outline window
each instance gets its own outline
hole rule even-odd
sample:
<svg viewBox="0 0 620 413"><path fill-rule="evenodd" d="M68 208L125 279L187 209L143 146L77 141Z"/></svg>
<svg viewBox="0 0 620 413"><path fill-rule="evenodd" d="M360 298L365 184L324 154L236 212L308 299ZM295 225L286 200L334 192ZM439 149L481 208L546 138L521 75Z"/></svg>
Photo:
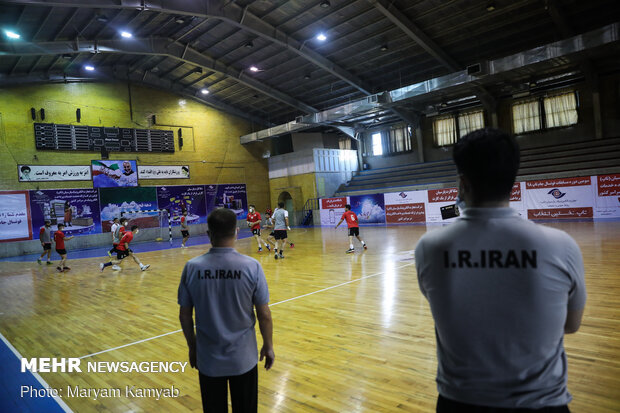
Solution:
<svg viewBox="0 0 620 413"><path fill-rule="evenodd" d="M373 156L381 156L383 153L382 141L381 137L381 133L375 133L373 134L372 135L372 152Z"/></svg>
<svg viewBox="0 0 620 413"><path fill-rule="evenodd" d="M483 110L478 110L476 111L459 114L458 118L459 138L463 137L469 133L474 131L485 127L484 118L484 114Z"/></svg>
<svg viewBox="0 0 620 413"><path fill-rule="evenodd" d="M389 149L388 147L390 153L395 153L411 151L412 149L410 127L406 126L400 127L395 127L389 130Z"/></svg>
<svg viewBox="0 0 620 413"><path fill-rule="evenodd" d="M577 107L577 100L574 92L543 98L546 121L546 127L549 128L567 126L576 124L578 120Z"/></svg>
<svg viewBox="0 0 620 413"><path fill-rule="evenodd" d="M538 100L532 100L519 103L513 105L513 125L515 134L518 134L541 129L541 120L539 102Z"/></svg>
<svg viewBox="0 0 620 413"><path fill-rule="evenodd" d="M513 105L513 125L515 134L525 133L526 132L551 128L569 126L578 123L578 114L577 110L578 100L575 92L569 92L547 97L533 99L526 101L518 102Z"/></svg>
<svg viewBox="0 0 620 413"><path fill-rule="evenodd" d="M443 146L455 144L457 140L456 125L454 116L450 115L452 116L437 118L433 123L433 131L435 144L438 146Z"/></svg>

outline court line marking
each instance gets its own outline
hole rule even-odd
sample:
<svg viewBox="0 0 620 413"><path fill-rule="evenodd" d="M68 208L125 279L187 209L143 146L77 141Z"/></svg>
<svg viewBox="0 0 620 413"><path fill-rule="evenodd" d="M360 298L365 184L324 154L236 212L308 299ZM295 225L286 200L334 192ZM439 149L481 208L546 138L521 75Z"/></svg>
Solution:
<svg viewBox="0 0 620 413"><path fill-rule="evenodd" d="M20 361L23 357L18 351L6 338L1 332L0 334L0 338L4 343L13 353ZM51 392L52 397L63 410L68 413L73 413L72 409L58 396ZM52 387L37 373L28 370L43 387L43 388L48 389Z"/></svg>
<svg viewBox="0 0 620 413"><path fill-rule="evenodd" d="M339 287L359 281L387 273L387 271L380 272L364 276L357 279L345 282L309 293L294 297L271 304L270 307L272 307L287 302L295 300ZM79 357L79 359L82 359L109 352L134 345L149 341L166 336L178 333L182 331L182 329L181 329L155 336L112 348L86 355ZM414 263L408 263L392 269L395 270L414 265Z"/></svg>

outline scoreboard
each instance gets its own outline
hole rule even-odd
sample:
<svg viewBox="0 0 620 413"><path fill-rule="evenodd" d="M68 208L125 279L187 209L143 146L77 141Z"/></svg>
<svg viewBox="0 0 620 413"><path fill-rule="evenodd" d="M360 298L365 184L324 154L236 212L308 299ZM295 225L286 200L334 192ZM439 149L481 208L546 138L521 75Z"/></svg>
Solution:
<svg viewBox="0 0 620 413"><path fill-rule="evenodd" d="M109 152L174 152L174 133L168 130L101 127L39 123L34 123L34 132L36 149L41 150L84 151L99 151L104 148Z"/></svg>

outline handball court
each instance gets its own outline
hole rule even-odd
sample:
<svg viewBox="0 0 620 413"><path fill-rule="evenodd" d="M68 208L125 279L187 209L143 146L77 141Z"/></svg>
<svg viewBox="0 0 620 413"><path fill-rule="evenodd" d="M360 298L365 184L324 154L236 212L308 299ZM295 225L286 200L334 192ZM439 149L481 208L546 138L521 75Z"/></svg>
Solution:
<svg viewBox="0 0 620 413"><path fill-rule="evenodd" d="M269 286L274 327L275 365L269 373L259 368L259 412L433 412L437 395L435 381L435 335L429 307L418 288L413 251L421 235L440 226L361 227L361 234L370 248L364 252L355 240L356 253L345 254L348 244L345 228L296 228L288 233L296 248L285 250L285 260L275 260L269 252L256 253L256 242L250 238L239 239L236 249L261 261ZM187 361L187 347L178 321L177 288L184 262L208 250L208 244L195 245L197 238L190 238L188 250L177 248L157 250L138 252L140 259L152 267L144 273L128 259L122 272L99 272L98 263L104 260L105 249L98 250L95 258L75 258L79 253L69 250L69 273L57 273L54 266L40 266L35 262L0 262L0 332L22 357L81 357L83 368L86 361ZM580 332L565 337L569 366L569 389L575 398L569 406L574 413L610 413L620 411L620 222L566 222L542 224L563 229L575 238L582 250L585 264L588 300ZM197 373L188 365L185 373L39 373L50 388L121 388L123 396L110 398L61 398L75 412L202 411ZM125 397L125 386L140 388L164 388L172 386L179 390L179 397L162 399ZM19 390L20 382L4 383ZM263 344L257 329L258 343Z"/></svg>

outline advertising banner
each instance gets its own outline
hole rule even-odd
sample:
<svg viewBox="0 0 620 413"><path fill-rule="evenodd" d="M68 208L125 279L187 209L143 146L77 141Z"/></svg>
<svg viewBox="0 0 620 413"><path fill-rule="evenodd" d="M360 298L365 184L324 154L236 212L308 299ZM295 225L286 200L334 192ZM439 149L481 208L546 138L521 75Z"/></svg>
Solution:
<svg viewBox="0 0 620 413"><path fill-rule="evenodd" d="M525 197L528 219L593 219L594 202L593 189L591 181L591 177L566 178L532 181L525 181Z"/></svg>
<svg viewBox="0 0 620 413"><path fill-rule="evenodd" d="M77 181L87 181L91 180L91 167L87 165L17 165L19 181L24 182Z"/></svg>
<svg viewBox="0 0 620 413"><path fill-rule="evenodd" d="M620 174L612 174L610 175L603 175L592 177L596 189L595 202L595 218L616 218L620 217Z"/></svg>
<svg viewBox="0 0 620 413"><path fill-rule="evenodd" d="M441 189L437 189L427 190L427 203L426 218L427 222L451 222L457 218L453 218L443 220L441 214L441 207L455 204L456 198L458 195L458 188L445 188Z"/></svg>
<svg viewBox="0 0 620 413"><path fill-rule="evenodd" d="M57 229L59 222L65 225L64 233L68 236L101 233L101 226L98 189L59 189L57 190L30 190L30 197L33 237L37 240L39 236L39 230L48 219L51 223L53 232Z"/></svg>
<svg viewBox="0 0 620 413"><path fill-rule="evenodd" d="M93 187L97 188L118 187L134 187L138 186L137 166L135 160L93 160L91 162L93 182Z"/></svg>
<svg viewBox="0 0 620 413"><path fill-rule="evenodd" d="M122 212L137 211L139 212L125 215L130 221L130 223L145 228L156 227L160 226L159 219L159 214L156 212L141 212L139 211L158 210L157 194L156 187L139 187L135 188L103 188L99 189L100 195L101 222L102 232L109 232L111 227L113 218L116 217L120 218Z"/></svg>
<svg viewBox="0 0 620 413"><path fill-rule="evenodd" d="M385 212L384 195L382 194L358 195L349 197L352 210L358 217L359 224L385 224Z"/></svg>
<svg viewBox="0 0 620 413"><path fill-rule="evenodd" d="M173 225L179 225L181 217L184 211L188 211L187 220L188 224L206 223L206 219L207 215L206 211L205 188L203 185L196 185L192 186L165 186L157 187L157 191L158 205L159 209L165 209L169 211L171 215Z"/></svg>
<svg viewBox="0 0 620 413"><path fill-rule="evenodd" d="M0 193L0 242L29 240L32 239L32 235L30 218L31 216L29 202L29 195L28 191L6 191Z"/></svg>
<svg viewBox="0 0 620 413"><path fill-rule="evenodd" d="M138 179L174 179L178 178L183 179L190 179L189 169L189 165L138 165Z"/></svg>
<svg viewBox="0 0 620 413"><path fill-rule="evenodd" d="M405 191L394 193L388 193L384 194L384 198L386 218L386 222L390 224L417 223L422 223L426 222L426 213L427 191L423 190L420 191Z"/></svg>
<svg viewBox="0 0 620 413"><path fill-rule="evenodd" d="M245 219L247 216L247 193L245 184L221 184L217 185L205 185L207 208L207 214L215 208L224 207L233 210L237 215L238 219Z"/></svg>
<svg viewBox="0 0 620 413"><path fill-rule="evenodd" d="M335 226L339 221L341 217L345 210L345 206L348 202L348 197L341 197L337 198L325 198L321 199L320 210L321 226Z"/></svg>

